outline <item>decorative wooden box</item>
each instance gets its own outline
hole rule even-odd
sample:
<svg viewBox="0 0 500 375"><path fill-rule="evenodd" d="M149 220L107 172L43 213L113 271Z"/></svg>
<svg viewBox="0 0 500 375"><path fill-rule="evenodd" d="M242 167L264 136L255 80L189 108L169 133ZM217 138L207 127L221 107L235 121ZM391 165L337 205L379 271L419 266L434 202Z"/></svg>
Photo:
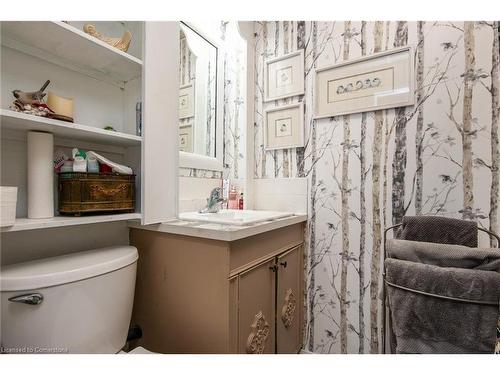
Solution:
<svg viewBox="0 0 500 375"><path fill-rule="evenodd" d="M135 211L135 175L125 175L109 173L92 173L70 172L64 172L58 174L58 210L61 215L74 215L78 216L87 213L106 213L115 212L126 213Z"/></svg>

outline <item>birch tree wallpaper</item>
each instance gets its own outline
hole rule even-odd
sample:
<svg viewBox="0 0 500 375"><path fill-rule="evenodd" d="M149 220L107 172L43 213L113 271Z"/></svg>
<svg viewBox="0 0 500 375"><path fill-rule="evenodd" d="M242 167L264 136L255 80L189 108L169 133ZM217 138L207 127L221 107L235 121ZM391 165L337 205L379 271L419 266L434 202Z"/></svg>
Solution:
<svg viewBox="0 0 500 375"><path fill-rule="evenodd" d="M309 185L309 220L306 232L306 307L305 350L321 353L381 353L381 250L384 228L401 221L402 216L420 214L441 215L477 221L481 227L500 233L498 210L500 176L499 125L499 65L498 22L333 22L274 21L255 23L255 116L254 133L255 149L254 178L308 177ZM414 106L314 120L312 111L314 100L314 69L405 45L412 46L415 60L416 102ZM263 112L279 104L304 102L306 146L302 148L264 152L263 147ZM299 50L305 51L305 95L263 103L264 60Z"/></svg>

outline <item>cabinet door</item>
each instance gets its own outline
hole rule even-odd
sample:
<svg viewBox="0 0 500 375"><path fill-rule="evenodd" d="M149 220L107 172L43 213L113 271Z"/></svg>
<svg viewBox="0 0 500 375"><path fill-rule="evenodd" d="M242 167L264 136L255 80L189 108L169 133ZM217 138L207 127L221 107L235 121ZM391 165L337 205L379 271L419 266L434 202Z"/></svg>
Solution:
<svg viewBox="0 0 500 375"><path fill-rule="evenodd" d="M142 224L160 223L176 217L177 200L178 154L178 106L179 86L179 22L154 22L146 21L144 35L142 90L143 94L143 127L141 187L142 191L141 208L143 216Z"/></svg>
<svg viewBox="0 0 500 375"><path fill-rule="evenodd" d="M302 270L301 263L301 247L299 246L279 256L277 260L278 271L277 300L276 312L277 316L277 353L296 353L300 350L301 344L301 307L302 309L301 274Z"/></svg>
<svg viewBox="0 0 500 375"><path fill-rule="evenodd" d="M274 297L275 281L275 265L274 258L246 271L242 272L239 276L238 285L239 312L238 323L238 352L252 354L270 354L275 353L275 307Z"/></svg>

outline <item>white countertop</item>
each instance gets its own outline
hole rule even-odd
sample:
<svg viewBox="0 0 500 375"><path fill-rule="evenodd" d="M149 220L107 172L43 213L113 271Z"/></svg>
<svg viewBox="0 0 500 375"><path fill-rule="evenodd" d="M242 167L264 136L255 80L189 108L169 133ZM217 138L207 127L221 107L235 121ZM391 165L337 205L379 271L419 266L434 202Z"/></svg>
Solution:
<svg viewBox="0 0 500 375"><path fill-rule="evenodd" d="M176 219L161 224L141 225L137 222L129 221L129 227L141 229L203 238L224 241L233 241L252 236L269 231L302 222L307 221L307 215L303 214L301 215L295 215L279 219L257 223L253 225L243 226L219 224L180 220Z"/></svg>

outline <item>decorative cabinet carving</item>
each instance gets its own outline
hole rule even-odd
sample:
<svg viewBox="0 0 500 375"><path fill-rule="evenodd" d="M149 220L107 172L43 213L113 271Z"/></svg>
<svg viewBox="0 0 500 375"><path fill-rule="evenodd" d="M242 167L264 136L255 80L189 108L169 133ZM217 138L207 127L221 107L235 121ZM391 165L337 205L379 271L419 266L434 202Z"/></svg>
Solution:
<svg viewBox="0 0 500 375"><path fill-rule="evenodd" d="M253 324L251 325L252 331L248 337L247 341L246 350L247 354L263 354L266 346L267 339L269 335L270 331L270 327L261 310L255 316Z"/></svg>
<svg viewBox="0 0 500 375"><path fill-rule="evenodd" d="M280 317L277 321L276 333L277 347L277 353L296 353L300 350L301 344L301 322L300 315L302 307L301 288L302 261L300 247L296 247L278 256L277 263L279 265L278 270L277 298Z"/></svg>
<svg viewBox="0 0 500 375"><path fill-rule="evenodd" d="M115 187L107 187L99 185L90 185L90 191L91 197L95 199L101 197L99 196L110 197L114 197L124 193L126 193L129 188L130 187L124 184L123 184Z"/></svg>
<svg viewBox="0 0 500 375"><path fill-rule="evenodd" d="M238 315L238 344L240 353L257 354L270 353L274 353L275 341L275 330L274 323L275 319L274 300L274 274L271 269L274 265L274 258L239 274L238 277L238 302L239 308Z"/></svg>
<svg viewBox="0 0 500 375"><path fill-rule="evenodd" d="M294 293L292 289L288 289L285 298L281 312L281 319L285 328L291 327L295 315L296 305L296 298Z"/></svg>

